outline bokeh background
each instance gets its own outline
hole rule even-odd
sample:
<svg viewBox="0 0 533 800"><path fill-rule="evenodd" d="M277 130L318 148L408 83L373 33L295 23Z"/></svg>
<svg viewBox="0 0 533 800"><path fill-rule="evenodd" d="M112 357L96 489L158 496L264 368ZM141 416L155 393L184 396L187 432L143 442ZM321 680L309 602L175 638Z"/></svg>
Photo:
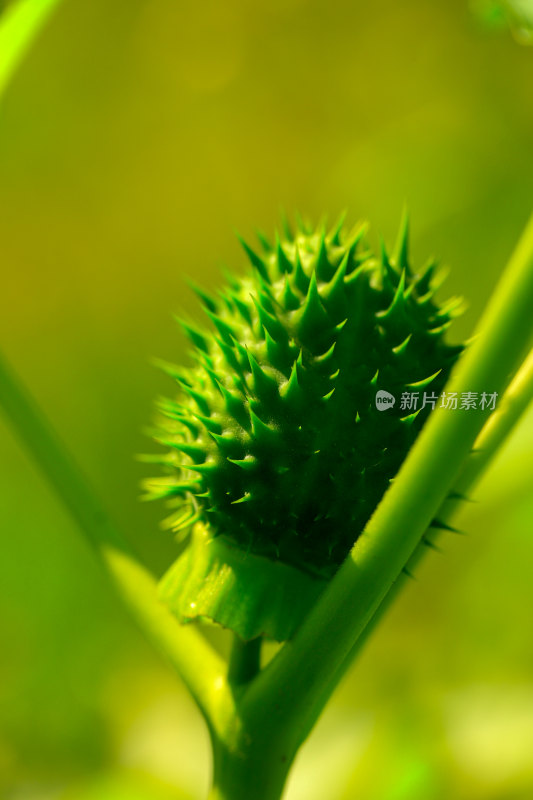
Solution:
<svg viewBox="0 0 533 800"><path fill-rule="evenodd" d="M316 218L348 208L350 220L370 219L374 244L380 233L392 244L404 202L411 209L413 261L418 264L434 253L452 267L445 292L465 294L470 309L455 326L455 338L469 335L533 206L533 49L520 46L508 31L489 31L476 22L464 1L383 0L379 3L307 0L177 2L173 0L64 0L43 31L0 105L0 335L3 349L77 457L106 504L153 569L161 573L174 553L171 537L157 528L163 509L138 502L138 482L148 472L133 456L152 447L141 431L152 415L152 399L172 387L149 363L152 355L180 361L187 347L171 316L183 309L200 316L184 275L213 288L221 284L221 264L240 270L245 264L232 230L251 236L256 226L270 232L278 222L280 205ZM443 555L430 555L344 682L298 760L287 795L288 800L525 800L533 797L532 484L533 416L529 414L458 520L468 536L443 538ZM207 739L201 722L178 680L149 648L121 608L68 517L4 423L0 419L0 797L12 800L198 800L205 794L209 770Z"/></svg>

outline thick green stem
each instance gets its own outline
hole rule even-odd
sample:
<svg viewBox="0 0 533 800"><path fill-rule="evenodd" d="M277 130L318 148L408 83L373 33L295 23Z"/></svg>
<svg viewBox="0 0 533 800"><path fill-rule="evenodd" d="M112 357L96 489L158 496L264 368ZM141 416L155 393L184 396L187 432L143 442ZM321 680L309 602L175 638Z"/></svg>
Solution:
<svg viewBox="0 0 533 800"><path fill-rule="evenodd" d="M488 415L487 411L470 412L439 407L431 416L394 482L356 543L350 555L295 635L251 685L246 700L248 707L268 721L265 702L275 709L270 723L282 731L289 747L292 738L302 741L324 700L324 687L331 684L358 638L409 560L451 489ZM531 309L533 305L533 222L532 218L479 325L475 342L460 361L445 391L452 392L501 392L516 369L531 338Z"/></svg>
<svg viewBox="0 0 533 800"><path fill-rule="evenodd" d="M282 761L283 756L278 756L274 759L267 743L264 750L251 752L245 748L237 750L228 749L225 743L220 743L214 747L214 774L212 787L207 800L276 800L280 800L291 763L288 759Z"/></svg>
<svg viewBox="0 0 533 800"><path fill-rule="evenodd" d="M149 639L164 653L178 671L205 715L209 716L218 704L220 692L225 691L224 664L196 628L179 626L175 619L157 597L157 584L152 576L138 561L126 541L109 518L74 461L5 363L0 358L0 403L13 427L99 557L119 595Z"/></svg>
<svg viewBox="0 0 533 800"><path fill-rule="evenodd" d="M208 800L279 800L282 795L285 782L296 752L297 747L288 750L283 742L283 737L276 736L274 730L259 716L242 713L243 709L239 705L227 719L219 735L212 735L214 765L212 786Z"/></svg>

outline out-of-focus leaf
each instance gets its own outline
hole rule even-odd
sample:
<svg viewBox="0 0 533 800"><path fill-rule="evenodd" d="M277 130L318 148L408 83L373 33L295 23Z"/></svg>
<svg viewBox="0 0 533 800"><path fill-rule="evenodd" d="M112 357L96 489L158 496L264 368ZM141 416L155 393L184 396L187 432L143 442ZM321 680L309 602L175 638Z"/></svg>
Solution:
<svg viewBox="0 0 533 800"><path fill-rule="evenodd" d="M5 3L0 2L0 97L31 43L54 8L61 0L18 0L18 2L10 4L4 9Z"/></svg>

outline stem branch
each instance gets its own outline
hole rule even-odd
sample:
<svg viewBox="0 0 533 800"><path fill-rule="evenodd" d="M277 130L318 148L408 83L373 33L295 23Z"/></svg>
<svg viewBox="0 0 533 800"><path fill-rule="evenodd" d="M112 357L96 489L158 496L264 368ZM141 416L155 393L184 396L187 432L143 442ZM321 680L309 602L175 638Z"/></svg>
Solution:
<svg viewBox="0 0 533 800"><path fill-rule="evenodd" d="M157 597L157 583L151 574L140 564L127 543L105 512L76 464L38 409L4 361L0 357L0 403L13 427L95 551L121 598L147 636L167 657L178 671L205 716L209 717L218 702L218 696L225 684L223 663L196 628L180 626Z"/></svg>
<svg viewBox="0 0 533 800"><path fill-rule="evenodd" d="M430 417L393 483L346 560L295 635L251 685L246 700L258 715L264 714L265 698L274 699L277 719L286 736L302 741L324 702L324 687L329 687L359 637L409 560L456 481L488 414L487 410L466 411L438 408ZM445 390L456 392L501 392L516 369L531 338L531 308L533 304L533 216L519 243L478 327L476 340L459 362Z"/></svg>
<svg viewBox="0 0 533 800"><path fill-rule="evenodd" d="M20 0L3 12L0 24L0 97L34 39L60 0Z"/></svg>

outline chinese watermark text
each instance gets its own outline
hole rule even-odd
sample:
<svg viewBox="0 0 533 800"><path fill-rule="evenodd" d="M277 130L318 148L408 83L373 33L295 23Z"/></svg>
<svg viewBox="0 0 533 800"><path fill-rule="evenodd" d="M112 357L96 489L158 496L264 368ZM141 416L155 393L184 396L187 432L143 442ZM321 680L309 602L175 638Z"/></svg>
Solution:
<svg viewBox="0 0 533 800"><path fill-rule="evenodd" d="M454 410L494 410L498 396L498 392L449 392L443 391L439 396L434 392L413 392L403 391L400 397L399 410L413 412L429 407L433 410L438 407ZM394 406L396 398L388 392L381 390L376 393L376 407L380 410L387 410Z"/></svg>

